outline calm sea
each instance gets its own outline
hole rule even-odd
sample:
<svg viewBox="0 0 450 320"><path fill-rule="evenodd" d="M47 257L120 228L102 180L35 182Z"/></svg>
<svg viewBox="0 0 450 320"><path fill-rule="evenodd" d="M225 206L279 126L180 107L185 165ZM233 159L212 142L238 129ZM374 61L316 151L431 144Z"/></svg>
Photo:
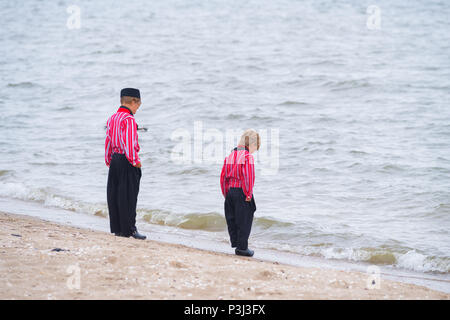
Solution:
<svg viewBox="0 0 450 320"><path fill-rule="evenodd" d="M0 31L0 197L23 200L51 207L67 209L73 220L84 214L102 216L107 226L106 188L107 168L104 163L105 120L119 107L119 92L122 87L139 87L144 101L136 116L139 126L148 130L139 132L143 170L138 206L138 227L153 224L169 226L180 232L189 232L225 242L227 237L219 179L223 158L232 146L226 143L227 131L254 128L266 134L265 151L257 153L255 196L257 207L250 245L255 248L268 248L322 258L364 262L427 273L448 275L450 270L450 4L446 1L296 1L292 0L216 1L31 1L0 1L2 24ZM174 159L180 149L181 134L189 151L183 163ZM217 146L219 161L207 161L205 153Z"/></svg>

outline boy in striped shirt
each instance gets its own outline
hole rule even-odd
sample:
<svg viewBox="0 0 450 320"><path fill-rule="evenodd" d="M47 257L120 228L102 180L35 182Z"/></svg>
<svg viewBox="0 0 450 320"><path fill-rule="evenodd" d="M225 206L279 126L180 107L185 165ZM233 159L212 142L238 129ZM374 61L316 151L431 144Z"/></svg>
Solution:
<svg viewBox="0 0 450 320"><path fill-rule="evenodd" d="M141 104L140 93L138 89L130 88L121 89L121 105L117 112L110 117L107 122L107 128L105 144L105 162L109 169L107 187L107 198L110 221L110 226L111 232L118 236L131 237L142 240L146 239L146 236L139 234L136 228L136 208L140 182L142 174L141 167L141 161L138 154L140 147L138 142L137 125L134 116Z"/></svg>
<svg viewBox="0 0 450 320"><path fill-rule="evenodd" d="M231 243L231 247L235 248L235 254L245 256L253 256L254 252L248 248L248 240L250 233L254 214L256 207L253 195L253 189L255 178L254 160L252 153L260 149L260 136L254 129L248 129L242 135L238 146L232 150L231 154L225 158L221 174L220 181L222 193L225 199L224 207L226 220Z"/></svg>

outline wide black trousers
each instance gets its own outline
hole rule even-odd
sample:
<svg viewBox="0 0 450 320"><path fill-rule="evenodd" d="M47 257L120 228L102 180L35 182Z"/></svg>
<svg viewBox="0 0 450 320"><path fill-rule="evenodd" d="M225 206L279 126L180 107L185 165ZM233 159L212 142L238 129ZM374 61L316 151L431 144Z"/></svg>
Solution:
<svg viewBox="0 0 450 320"><path fill-rule="evenodd" d="M237 247L238 249L245 250L248 248L248 239L250 235L254 214L256 210L255 200L253 196L250 202L245 201L245 196L241 188L230 188L226 196L224 205L226 222L228 227L229 236L230 236L231 247Z"/></svg>
<svg viewBox="0 0 450 320"><path fill-rule="evenodd" d="M124 154L113 153L108 175L107 190L107 198L110 222L110 228L112 233L120 233L124 236L130 236L136 229L136 210L140 181L142 174L142 170L131 165Z"/></svg>

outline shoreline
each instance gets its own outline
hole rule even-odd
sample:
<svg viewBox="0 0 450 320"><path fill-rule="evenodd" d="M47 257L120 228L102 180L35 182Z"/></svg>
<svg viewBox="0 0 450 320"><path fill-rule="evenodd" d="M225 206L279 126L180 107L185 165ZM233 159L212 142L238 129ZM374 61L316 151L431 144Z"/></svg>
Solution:
<svg viewBox="0 0 450 320"><path fill-rule="evenodd" d="M413 284L389 280L381 277L378 289L367 289L369 275L365 273L313 267L300 267L257 259L240 257L230 254L199 249L180 244L174 244L151 240L142 241L129 238L119 238L105 232L64 225L25 215L0 212L0 237L2 245L0 257L0 270L4 276L0 294L0 299L232 299L430 299L441 299L450 300L450 294ZM77 271L80 284L77 288Z"/></svg>
<svg viewBox="0 0 450 320"><path fill-rule="evenodd" d="M0 210L6 213L23 215L29 216L69 226L109 233L108 221L103 217L75 212L57 207L47 206L38 202L0 197ZM148 240L174 244L182 244L191 248L228 254L233 254L234 252L229 245L227 236L220 236L216 233L189 230L141 222L138 225L139 230L146 234ZM323 257L307 256L292 252L258 247L253 244L255 251L254 259L260 259L265 261L301 267L311 267L323 269L331 269L343 271L352 271L367 274L368 270L372 265L366 262L335 259L327 259ZM438 291L450 294L450 275L425 273L382 265L374 265L379 268L381 278L423 286Z"/></svg>

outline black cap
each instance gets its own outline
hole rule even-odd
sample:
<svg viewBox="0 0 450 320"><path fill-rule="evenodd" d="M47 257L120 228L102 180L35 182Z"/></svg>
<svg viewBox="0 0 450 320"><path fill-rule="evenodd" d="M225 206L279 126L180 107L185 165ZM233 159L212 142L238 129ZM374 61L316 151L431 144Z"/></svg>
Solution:
<svg viewBox="0 0 450 320"><path fill-rule="evenodd" d="M132 88L125 88L121 90L121 97L126 96L128 96L138 98L140 99L140 91L138 89Z"/></svg>

